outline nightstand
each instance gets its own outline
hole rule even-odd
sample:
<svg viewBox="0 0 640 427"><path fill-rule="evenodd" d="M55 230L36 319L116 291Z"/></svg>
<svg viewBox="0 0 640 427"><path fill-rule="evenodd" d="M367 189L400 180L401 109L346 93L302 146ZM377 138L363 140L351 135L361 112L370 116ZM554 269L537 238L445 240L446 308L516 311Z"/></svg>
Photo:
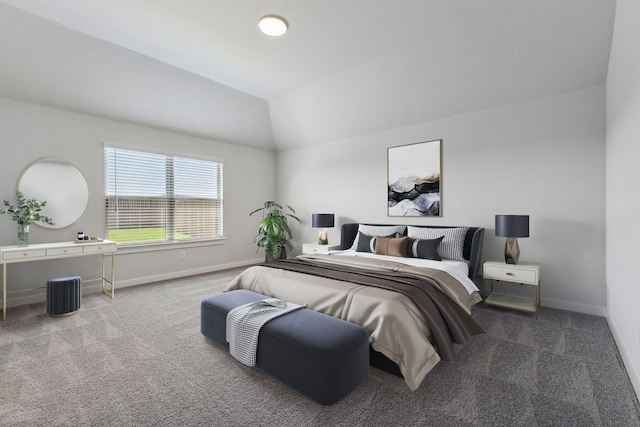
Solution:
<svg viewBox="0 0 640 427"><path fill-rule="evenodd" d="M340 249L340 245L320 245L316 243L307 243L303 244L302 251L303 254L311 255L312 254L327 254L331 251Z"/></svg>
<svg viewBox="0 0 640 427"><path fill-rule="evenodd" d="M500 261L486 261L483 266L483 277L490 282L490 289L489 294L485 299L485 304L524 312L533 313L536 319L538 313L540 302L540 266L537 264L524 262L516 264L510 264ZM494 292L494 282L499 282L504 285L508 285L531 289L535 292L535 296L529 296L515 295L502 292Z"/></svg>

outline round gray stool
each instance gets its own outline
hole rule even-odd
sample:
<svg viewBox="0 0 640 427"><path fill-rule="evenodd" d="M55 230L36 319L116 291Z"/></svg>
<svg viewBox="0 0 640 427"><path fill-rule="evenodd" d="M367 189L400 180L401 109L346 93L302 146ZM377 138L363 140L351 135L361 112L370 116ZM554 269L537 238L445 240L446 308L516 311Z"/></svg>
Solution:
<svg viewBox="0 0 640 427"><path fill-rule="evenodd" d="M80 276L66 276L49 279L46 284L46 310L49 315L53 317L67 316L75 314L81 308L82 296L82 284Z"/></svg>

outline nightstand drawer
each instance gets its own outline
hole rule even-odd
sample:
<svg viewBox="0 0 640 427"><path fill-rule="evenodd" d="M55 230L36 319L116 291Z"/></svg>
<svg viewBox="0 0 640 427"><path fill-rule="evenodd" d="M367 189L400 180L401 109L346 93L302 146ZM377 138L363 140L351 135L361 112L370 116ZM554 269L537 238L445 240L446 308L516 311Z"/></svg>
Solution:
<svg viewBox="0 0 640 427"><path fill-rule="evenodd" d="M307 255L318 254L329 254L333 250L339 250L341 245L322 245L309 243L307 244L303 244L302 252Z"/></svg>
<svg viewBox="0 0 640 427"><path fill-rule="evenodd" d="M522 268L505 266L491 265L484 265L484 274L483 274L486 279L502 280L513 282L524 283L536 285L539 283L539 270L536 268Z"/></svg>

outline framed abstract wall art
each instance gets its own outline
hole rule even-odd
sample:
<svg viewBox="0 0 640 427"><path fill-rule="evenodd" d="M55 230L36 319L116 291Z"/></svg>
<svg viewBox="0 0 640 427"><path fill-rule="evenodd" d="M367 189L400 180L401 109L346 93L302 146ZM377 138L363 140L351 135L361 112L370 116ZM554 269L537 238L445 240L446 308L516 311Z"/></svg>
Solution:
<svg viewBox="0 0 640 427"><path fill-rule="evenodd" d="M441 216L441 149L442 139L393 147L389 147L387 151L388 163L387 173L388 177L388 216L422 216L437 217Z"/></svg>

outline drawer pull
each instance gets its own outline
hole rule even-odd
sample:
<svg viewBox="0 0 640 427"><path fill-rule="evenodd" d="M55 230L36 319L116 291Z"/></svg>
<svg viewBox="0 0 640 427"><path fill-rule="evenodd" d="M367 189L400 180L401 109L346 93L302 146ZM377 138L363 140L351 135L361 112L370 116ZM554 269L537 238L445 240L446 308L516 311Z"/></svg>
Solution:
<svg viewBox="0 0 640 427"><path fill-rule="evenodd" d="M514 276L515 274L511 272L506 272L506 275L510 276Z"/></svg>

